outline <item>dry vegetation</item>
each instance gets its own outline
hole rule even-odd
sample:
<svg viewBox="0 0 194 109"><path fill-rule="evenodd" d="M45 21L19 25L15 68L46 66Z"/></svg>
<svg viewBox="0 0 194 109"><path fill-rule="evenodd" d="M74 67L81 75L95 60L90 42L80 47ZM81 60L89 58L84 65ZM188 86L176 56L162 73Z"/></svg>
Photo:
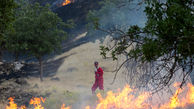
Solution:
<svg viewBox="0 0 194 109"><path fill-rule="evenodd" d="M35 76L31 76L27 78L23 79L27 81L28 85L22 86L23 89L26 89L27 92L33 92L35 97L36 96L41 96L41 95L47 99L44 105L49 109L53 109L58 107L58 108L64 103L68 105L72 105L73 106L71 107L76 109L81 106L85 107L86 104L92 104L97 100L96 96L93 96L91 92L91 86L93 85L94 81L94 69L93 62L95 61L99 61L99 65L104 69L104 83L105 91L112 90L116 90L125 86L125 81L123 78L124 75L120 74L117 79L115 83L116 84L111 85L112 80L114 75L114 73L108 71L113 71L116 66L116 62L113 62L112 59L103 59L100 53L99 46L104 43L102 43L98 40L95 41L97 42L89 42L81 45L59 55L51 59L47 60L47 61L44 67L45 69L45 75L47 75L47 73L52 73L52 76L48 76L44 77L44 81L40 82L39 78ZM77 38L73 40L80 40L78 39L85 36L81 35ZM59 64L57 60L60 60L60 65L58 65L56 69L56 64ZM16 87L18 86L16 85L12 85ZM52 72L52 71L56 71L57 72ZM19 99L23 100L23 98ZM27 99L25 102L28 101Z"/></svg>

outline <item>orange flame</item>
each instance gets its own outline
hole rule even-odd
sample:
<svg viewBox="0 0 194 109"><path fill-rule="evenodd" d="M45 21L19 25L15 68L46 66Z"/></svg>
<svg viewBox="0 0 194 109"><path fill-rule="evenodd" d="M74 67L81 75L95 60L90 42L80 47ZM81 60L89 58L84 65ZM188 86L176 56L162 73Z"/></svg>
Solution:
<svg viewBox="0 0 194 109"><path fill-rule="evenodd" d="M14 99L12 97L10 98L9 99L9 106L6 106L6 109L17 109L17 104L14 103Z"/></svg>
<svg viewBox="0 0 194 109"><path fill-rule="evenodd" d="M44 107L42 107L41 102L45 103L43 102L45 102L45 98L44 100L41 96L41 98L34 98L30 100L30 104L33 104L35 108L33 109L44 109Z"/></svg>
<svg viewBox="0 0 194 109"><path fill-rule="evenodd" d="M18 109L17 104L14 103L14 98L11 97L7 100L9 100L9 106L6 106L6 109ZM21 107L18 108L20 109L26 109L26 107L25 106L21 106Z"/></svg>
<svg viewBox="0 0 194 109"><path fill-rule="evenodd" d="M25 106L21 106L20 109L26 109L26 107Z"/></svg>
<svg viewBox="0 0 194 109"><path fill-rule="evenodd" d="M178 94L180 94L184 91L182 90L186 90L186 89L180 89L180 88L176 90L175 94L172 96L170 102L162 106L160 109L169 109L167 108L173 109L179 107L183 108L187 106L189 104L194 104L194 87L190 82L189 84L188 82L187 87L188 88L187 91L186 96L182 97L183 98L179 98Z"/></svg>
<svg viewBox="0 0 194 109"><path fill-rule="evenodd" d="M127 85L123 90L121 93L114 93L111 91L110 90L107 94L107 96L104 100L99 93L98 95L97 95L99 99L99 103L100 102L97 106L96 109L130 109L128 108L133 109L139 109L147 107L147 105L145 101L146 101L149 96L149 94L147 93L143 93L139 95L141 96L136 97L132 94L133 90Z"/></svg>
<svg viewBox="0 0 194 109"><path fill-rule="evenodd" d="M62 6L68 5L69 4L75 1L73 0L64 0L62 4Z"/></svg>
<svg viewBox="0 0 194 109"><path fill-rule="evenodd" d="M65 107L65 104L63 104L61 108L62 109L70 109L70 107Z"/></svg>
<svg viewBox="0 0 194 109"><path fill-rule="evenodd" d="M97 105L95 109L170 109L183 108L187 106L188 105L194 105L194 86L190 83L188 83L186 88L182 89L178 88L174 94L170 99L169 101L161 105L157 104L153 104L149 102L149 98L153 97L147 92L137 94L134 92L138 92L136 90L132 90L127 84L125 87L121 92L114 93L111 91L107 92L107 96L104 98L100 95L102 94L97 94L98 100L99 98L99 102ZM40 104L45 102L45 99L41 98L33 98L30 100L30 104L34 105L34 109L44 109L44 107L40 106L42 105ZM25 106L21 106L20 108L17 107L17 104L14 103L14 99L13 98L9 98L9 104L10 105L6 106L6 109L26 109L26 107ZM64 103L61 107L61 109L70 109L70 107L65 107L65 105ZM182 97L178 96L181 94L186 91L186 95ZM84 108L86 109L90 109L90 107L89 105ZM176 84L175 88L177 86Z"/></svg>
<svg viewBox="0 0 194 109"><path fill-rule="evenodd" d="M86 106L85 109L90 109L90 106Z"/></svg>
<svg viewBox="0 0 194 109"><path fill-rule="evenodd" d="M175 83L174 87L177 87L177 89L175 93L170 99L171 100L167 102L162 105L158 104L153 104L149 102L149 98L153 97L147 92L141 93L137 95L139 96L135 96L134 92L136 92L136 91L131 89L127 84L121 93L114 93L111 91L110 90L107 94L107 96L104 100L100 94L97 94L98 100L99 98L99 102L97 105L96 109L168 109L183 108L190 104L194 105L194 86L190 83L188 83L186 88L182 89L178 88L179 84L177 83ZM178 95L182 93L182 92L186 91L186 98L185 96L181 98ZM87 108L89 108L88 106Z"/></svg>

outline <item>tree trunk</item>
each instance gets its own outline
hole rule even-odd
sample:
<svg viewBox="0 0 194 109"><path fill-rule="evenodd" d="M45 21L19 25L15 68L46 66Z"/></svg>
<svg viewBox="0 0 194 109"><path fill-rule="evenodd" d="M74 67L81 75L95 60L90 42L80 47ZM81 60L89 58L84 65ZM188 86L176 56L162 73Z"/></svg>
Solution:
<svg viewBox="0 0 194 109"><path fill-rule="evenodd" d="M15 61L18 61L19 59L19 55L16 51L14 54L15 54Z"/></svg>
<svg viewBox="0 0 194 109"><path fill-rule="evenodd" d="M0 62L3 62L2 57L2 52L0 48Z"/></svg>
<svg viewBox="0 0 194 109"><path fill-rule="evenodd" d="M39 57L39 64L40 76L40 80L42 83L43 79L43 64L42 57Z"/></svg>
<svg viewBox="0 0 194 109"><path fill-rule="evenodd" d="M3 55L2 57L3 54L1 46L0 49L0 62L3 62Z"/></svg>

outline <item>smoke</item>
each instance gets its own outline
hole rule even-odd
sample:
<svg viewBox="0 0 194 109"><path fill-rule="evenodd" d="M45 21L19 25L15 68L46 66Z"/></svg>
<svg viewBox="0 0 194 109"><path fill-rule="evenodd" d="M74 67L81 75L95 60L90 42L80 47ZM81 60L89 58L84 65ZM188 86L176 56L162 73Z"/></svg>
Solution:
<svg viewBox="0 0 194 109"><path fill-rule="evenodd" d="M91 24L89 24L89 31L87 35L93 38L93 40L101 38L101 40L105 40L105 36L110 35L109 31L110 32L117 30L120 30L124 32L125 33L128 31L129 27L133 25L137 25L140 27L144 27L147 19L146 18L146 14L144 13L145 5L143 0L104 0L104 2L100 4L102 5L101 9L90 12L89 17L94 19L96 17L99 24L99 28L106 31L104 31L91 29ZM147 71L146 71L148 67L146 66L152 66L150 65L145 65L142 69L138 68L138 64L135 63L131 61L131 63L129 63L126 65L128 69L125 70L128 71L129 71L135 66L137 67L136 70L132 72L135 72L133 73L126 73L131 75L128 75L128 77L133 77L132 74L135 76L137 76L137 71L141 70L143 71L140 71L140 76L137 81L142 80L146 80L141 82L145 83L150 79L149 75L146 75L147 74L151 74L147 72L151 72L152 69L150 69ZM111 34L112 38L113 37L117 37L121 35L116 33L115 34ZM194 74L192 71L191 76L192 81L194 84ZM167 71L165 69L162 74L166 74ZM145 75L142 72L145 71ZM147 78L145 79L140 79L142 78ZM164 2L166 1L162 1L160 2ZM177 78L179 77L175 77L173 78ZM176 80L180 80L180 77L179 79Z"/></svg>
<svg viewBox="0 0 194 109"><path fill-rule="evenodd" d="M146 16L144 12L145 4L143 4L142 0L104 0L104 3L101 3L102 7L102 8L96 11L92 11L88 16L97 17L99 22L99 27L105 30L112 30L117 29L127 32L127 31L131 25L137 25L144 28L146 20ZM107 35L106 32L99 31L97 30L91 29L91 25L93 25L89 23L89 30L88 35L93 37L94 36L98 36L98 38L102 36L106 36ZM116 34L115 36L117 36Z"/></svg>
<svg viewBox="0 0 194 109"><path fill-rule="evenodd" d="M112 27L113 26L127 27L131 25L135 25L144 26L145 20L145 13L144 15L143 10L144 8L142 4L142 6L138 6L138 1L134 1L122 0L120 1L115 3L113 2L107 3L110 4L110 5L106 7L103 7L102 11L106 11L106 13L102 16L101 16L100 20L100 24L104 24L103 25L102 27L107 28L107 29Z"/></svg>

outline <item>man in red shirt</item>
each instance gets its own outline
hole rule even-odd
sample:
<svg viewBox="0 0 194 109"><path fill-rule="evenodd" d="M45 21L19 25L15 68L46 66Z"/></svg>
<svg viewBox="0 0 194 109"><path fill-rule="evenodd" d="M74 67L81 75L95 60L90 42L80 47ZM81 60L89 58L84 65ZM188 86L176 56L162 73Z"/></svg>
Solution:
<svg viewBox="0 0 194 109"><path fill-rule="evenodd" d="M103 72L102 68L98 67L98 62L94 62L95 68L95 82L92 87L92 94L95 94L95 90L99 87L99 89L104 91L103 82Z"/></svg>

